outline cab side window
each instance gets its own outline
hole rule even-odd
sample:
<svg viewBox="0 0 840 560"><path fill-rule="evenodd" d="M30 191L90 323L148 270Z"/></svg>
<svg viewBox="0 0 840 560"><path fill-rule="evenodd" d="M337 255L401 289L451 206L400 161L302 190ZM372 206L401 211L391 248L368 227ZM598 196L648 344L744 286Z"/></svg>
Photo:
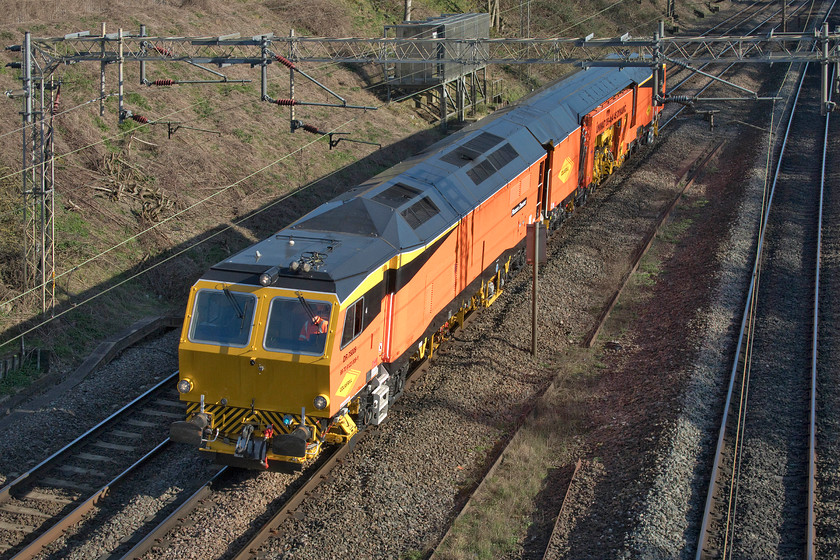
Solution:
<svg viewBox="0 0 840 560"><path fill-rule="evenodd" d="M363 331L364 303L364 298L361 298L348 308L346 312L341 344L341 348L343 348L358 336Z"/></svg>

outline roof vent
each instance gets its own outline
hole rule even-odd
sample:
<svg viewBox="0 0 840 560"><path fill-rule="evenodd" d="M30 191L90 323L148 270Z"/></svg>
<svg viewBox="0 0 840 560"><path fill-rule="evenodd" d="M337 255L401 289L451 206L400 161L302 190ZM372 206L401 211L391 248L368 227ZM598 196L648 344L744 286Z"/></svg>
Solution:
<svg viewBox="0 0 840 560"><path fill-rule="evenodd" d="M385 205L394 208L401 206L408 201L414 198L422 192L420 190L400 183L396 183L383 191L373 196L371 200Z"/></svg>
<svg viewBox="0 0 840 560"><path fill-rule="evenodd" d="M424 197L400 213L403 217L413 229L416 229L439 213L439 209L429 197Z"/></svg>

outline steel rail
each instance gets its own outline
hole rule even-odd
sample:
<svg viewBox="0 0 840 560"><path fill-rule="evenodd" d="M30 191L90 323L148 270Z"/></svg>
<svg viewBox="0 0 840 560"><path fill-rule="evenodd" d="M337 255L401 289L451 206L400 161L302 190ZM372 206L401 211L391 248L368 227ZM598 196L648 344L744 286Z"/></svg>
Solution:
<svg viewBox="0 0 840 560"><path fill-rule="evenodd" d="M117 418L135 407L150 395L159 390L177 378L178 370L152 387L103 420L54 453L46 459L25 473L21 475L0 489L0 503L7 501L19 487L37 476L42 472L55 465L61 457L70 452L73 448L101 432Z"/></svg>
<svg viewBox="0 0 840 560"><path fill-rule="evenodd" d="M12 557L17 560L27 560L35 557L48 545L60 537L68 529L78 522L106 497L112 489L131 473L162 451L169 443L168 437L103 485L81 500L72 500L78 503L71 512L57 519L48 528L36 527L29 535L38 535L29 542L25 539L12 548L17 550ZM177 371L159 382L57 451L37 465L0 489L0 503L5 503L20 494L24 494L24 489L36 483L42 477L46 475L63 460L93 439L98 437L121 418L131 413L142 404L146 403L148 398L171 383L177 378Z"/></svg>
<svg viewBox="0 0 840 560"><path fill-rule="evenodd" d="M821 255L822 231L826 174L827 153L830 118L831 112L825 116L825 127L823 141L817 235L817 245L815 269L815 283L813 313L811 382L810 405L808 487L808 501L806 559L811 560L815 559L815 542L816 538L815 529L816 453L816 416L818 344ZM831 101L831 89L828 96Z"/></svg>
<svg viewBox="0 0 840 560"><path fill-rule="evenodd" d="M701 560L708 542L711 521L712 503L717 490L718 471L723 451L727 424L739 362L743 347L746 328L753 302L763 249L766 230L781 166L803 83L809 64L806 63L802 72L780 151L768 200L762 220L751 279L741 324L726 397L723 412L704 510L695 558ZM825 22L836 4L835 0L826 12Z"/></svg>
<svg viewBox="0 0 840 560"><path fill-rule="evenodd" d="M330 472L342 463L343 458L350 452L350 445L342 445L333 452L316 471L312 473L306 481L283 505L239 550L231 559L236 560L245 560L253 558L258 553L259 547L275 534L288 517L292 515L314 489L327 479Z"/></svg>
<svg viewBox="0 0 840 560"><path fill-rule="evenodd" d="M631 265L625 272L617 288L610 299L600 312L595 325L584 339L582 345L586 348L592 348L597 340L598 336L634 273L636 272L643 258L647 253L666 221L682 198L711 158L715 157L720 152L726 141L721 141L714 147L701 153L693 163L690 169L675 184L685 181L682 188L678 191L668 206L662 209L653 228L649 230L632 256Z"/></svg>
<svg viewBox="0 0 840 560"><path fill-rule="evenodd" d="M553 526L552 531L546 544L546 548L542 557L542 560L549 560L551 547L551 542L554 538L555 534L559 534L560 523L565 512L574 482L582 466L582 460L578 458L573 472L571 476Z"/></svg>
<svg viewBox="0 0 840 560"><path fill-rule="evenodd" d="M695 557L696 560L701 560L708 542L709 532L712 519L712 503L717 491L717 483L719 467L723 451L729 412L740 358L744 344L745 333L753 302L763 249L766 230L781 166L803 83L809 64L806 62L800 78L778 159L770 192L761 222L759 236L751 279L741 323L726 396L722 417L704 509ZM825 22L833 10L837 0L834 0L826 11Z"/></svg>
<svg viewBox="0 0 840 560"><path fill-rule="evenodd" d="M78 522L93 509L100 501L106 497L112 488L128 475L154 457L170 444L170 437L166 439L98 490L91 496L41 534L33 541L29 543L12 558L12 560L29 560L36 557L45 547L59 538L68 529Z"/></svg>
<svg viewBox="0 0 840 560"><path fill-rule="evenodd" d="M124 560L141 558L148 551L162 542L166 534L181 523L184 517L192 511L210 494L212 486L230 469L224 465L219 471L184 501L126 553L119 558Z"/></svg>
<svg viewBox="0 0 840 560"><path fill-rule="evenodd" d="M740 327L739 334L728 386L712 469L701 525L695 559L700 560L704 558L704 550L708 544L708 538L712 519L713 499L717 492L717 483L719 468L723 453L726 432L740 358L744 344L744 340L756 290L758 276L764 247L765 235L780 170L803 83L808 67L807 62L801 74L789 120L785 132L766 207L761 222L760 231L748 293Z"/></svg>

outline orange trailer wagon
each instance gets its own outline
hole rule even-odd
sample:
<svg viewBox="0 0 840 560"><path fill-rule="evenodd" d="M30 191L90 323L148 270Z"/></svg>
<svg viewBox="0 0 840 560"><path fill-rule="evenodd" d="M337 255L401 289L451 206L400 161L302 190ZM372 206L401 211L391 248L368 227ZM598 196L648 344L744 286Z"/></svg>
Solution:
<svg viewBox="0 0 840 560"><path fill-rule="evenodd" d="M324 445L350 444L362 428L385 421L391 403L400 395L411 367L431 354L451 330L476 308L491 304L503 290L507 273L523 264L526 226L541 219L555 227L639 146L655 137L660 107L655 104L650 68L592 68L576 73L464 129L320 207L283 230L212 267L195 283L190 294L179 347L181 399L187 404L186 420L172 424L172 438L216 455L221 462L255 468L283 465L299 466L316 457Z"/></svg>

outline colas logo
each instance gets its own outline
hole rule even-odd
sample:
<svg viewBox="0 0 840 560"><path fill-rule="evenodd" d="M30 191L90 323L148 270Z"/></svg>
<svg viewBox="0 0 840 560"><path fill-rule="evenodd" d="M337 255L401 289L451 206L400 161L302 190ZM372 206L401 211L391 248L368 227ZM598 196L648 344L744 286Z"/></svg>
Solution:
<svg viewBox="0 0 840 560"><path fill-rule="evenodd" d="M573 162L570 157L566 157L563 163L558 176L562 183L566 183L570 177L573 167Z"/></svg>

